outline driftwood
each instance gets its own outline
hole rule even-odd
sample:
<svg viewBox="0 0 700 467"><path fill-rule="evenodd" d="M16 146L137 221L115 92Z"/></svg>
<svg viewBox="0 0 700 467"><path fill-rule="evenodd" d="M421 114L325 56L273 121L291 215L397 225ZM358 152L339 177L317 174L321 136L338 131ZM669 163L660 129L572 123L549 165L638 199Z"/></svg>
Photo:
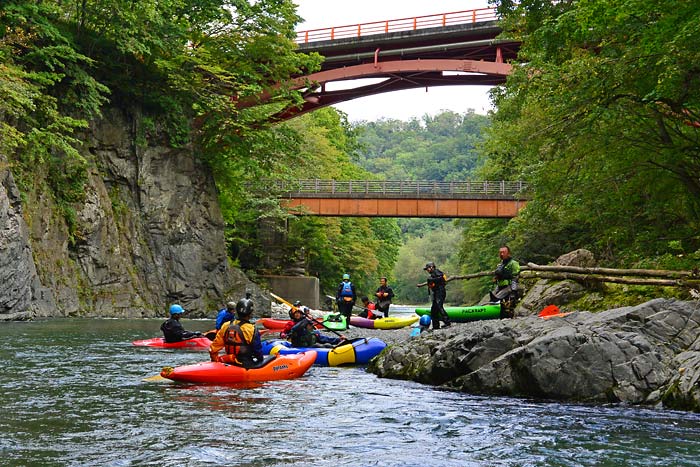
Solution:
<svg viewBox="0 0 700 467"><path fill-rule="evenodd" d="M589 281L639 285L686 287L698 287L700 283L700 272L697 268L691 271L683 271L636 269L589 268L570 266L543 266L532 263L521 266L521 279L534 278L563 280L568 279L583 282ZM493 277L493 271L482 271L465 275L458 275L447 278L447 282L455 280L464 280L482 277ZM419 287L428 283L420 283Z"/></svg>

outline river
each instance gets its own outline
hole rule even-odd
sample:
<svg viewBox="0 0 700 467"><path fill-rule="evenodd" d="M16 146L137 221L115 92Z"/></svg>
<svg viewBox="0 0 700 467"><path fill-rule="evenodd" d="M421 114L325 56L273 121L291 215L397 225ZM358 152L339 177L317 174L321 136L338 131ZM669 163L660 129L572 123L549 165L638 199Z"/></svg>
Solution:
<svg viewBox="0 0 700 467"><path fill-rule="evenodd" d="M444 391L410 382L379 379L357 367L312 367L302 379L265 383L252 388L145 382L143 378L157 374L162 366L174 366L208 359L206 352L159 350L131 346L132 340L158 336L160 320L57 319L49 321L0 323L0 388L0 466L463 466L700 466L700 415L611 405L602 407L469 395ZM187 328L205 331L212 322L184 320Z"/></svg>

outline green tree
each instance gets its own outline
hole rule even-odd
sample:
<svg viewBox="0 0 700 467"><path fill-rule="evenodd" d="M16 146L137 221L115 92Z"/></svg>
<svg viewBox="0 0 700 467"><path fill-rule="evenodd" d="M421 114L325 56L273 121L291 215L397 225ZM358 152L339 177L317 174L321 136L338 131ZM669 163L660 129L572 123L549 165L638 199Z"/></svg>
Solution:
<svg viewBox="0 0 700 467"><path fill-rule="evenodd" d="M545 2L527 0L519 2L497 1L508 34L524 41L519 58L523 65L515 68L506 85L493 92L497 109L486 147L491 159L483 173L487 178L516 174L529 182L536 196L521 217L507 228L504 236L513 237L525 256L551 258L574 248L587 247L611 263L629 263L642 256L664 255L679 243L687 253L700 249L700 184L696 175L700 167L700 76L698 66L700 55L700 11L690 1L619 1Z"/></svg>
<svg viewBox="0 0 700 467"><path fill-rule="evenodd" d="M427 262L432 261L436 264L438 268L449 276L461 274L461 268L456 253L461 237L461 231L449 223L449 227L429 233L422 237L410 237L401 248L395 269L395 280L394 289L397 303L424 303L428 300L427 287L417 288L416 284L425 282L427 275L423 268ZM449 283L447 301L448 303L463 304L465 297L461 284L457 281Z"/></svg>

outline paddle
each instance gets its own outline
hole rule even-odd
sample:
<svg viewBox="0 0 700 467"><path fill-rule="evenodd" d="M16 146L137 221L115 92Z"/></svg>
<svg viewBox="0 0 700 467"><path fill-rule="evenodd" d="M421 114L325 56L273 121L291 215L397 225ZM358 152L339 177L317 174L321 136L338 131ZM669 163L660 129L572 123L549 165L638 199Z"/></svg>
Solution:
<svg viewBox="0 0 700 467"><path fill-rule="evenodd" d="M161 376L160 374L159 374L148 377L144 378L143 377L142 381L147 382L157 382L166 381L168 382L172 380L170 380Z"/></svg>
<svg viewBox="0 0 700 467"><path fill-rule="evenodd" d="M332 332L340 337L344 339L345 337L339 333L332 329L328 327L321 321L320 322L309 315L308 313L302 312L306 318L315 323L320 325L324 328ZM270 293L271 296L282 303L287 305L294 311L298 310L301 311L300 309L281 297L278 296L273 293Z"/></svg>
<svg viewBox="0 0 700 467"><path fill-rule="evenodd" d="M204 333L203 332L203 336L207 338L212 341L216 338L217 330L211 330Z"/></svg>

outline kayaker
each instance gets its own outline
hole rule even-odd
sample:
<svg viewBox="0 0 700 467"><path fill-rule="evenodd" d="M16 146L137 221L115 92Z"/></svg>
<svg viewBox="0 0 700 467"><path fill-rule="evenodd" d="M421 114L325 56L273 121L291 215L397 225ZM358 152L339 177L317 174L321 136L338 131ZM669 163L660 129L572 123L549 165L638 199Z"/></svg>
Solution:
<svg viewBox="0 0 700 467"><path fill-rule="evenodd" d="M336 301L338 305L338 309L339 313L346 317L348 328L350 325L350 319L353 307L355 304L357 296L355 287L350 280L350 276L347 273L343 275L343 279L337 290L336 297Z"/></svg>
<svg viewBox="0 0 700 467"><path fill-rule="evenodd" d="M300 321L303 318L306 307L298 307L295 302L295 306L290 309L289 314L291 319L292 320L288 322L280 333L280 337L285 339L289 337L290 332L294 325Z"/></svg>
<svg viewBox="0 0 700 467"><path fill-rule="evenodd" d="M217 331L221 328L224 322L227 322L235 319L235 314L236 302L230 301L226 303L226 307L220 310L217 315L215 327Z"/></svg>
<svg viewBox="0 0 700 467"><path fill-rule="evenodd" d="M186 311L178 304L171 305L169 310L170 318L161 325L160 328L164 335L165 342L170 343L179 342L197 337L201 337L204 335L200 332L186 331L180 322L181 315Z"/></svg>
<svg viewBox="0 0 700 467"><path fill-rule="evenodd" d="M427 284L429 292L432 296L432 302L430 315L433 329L440 329L442 320L445 328L451 326L451 321L444 308L444 304L446 297L446 277L444 273L436 268L435 262L428 262L423 269L428 272L429 276L427 280ZM421 286L426 284L418 284Z"/></svg>
<svg viewBox="0 0 700 467"><path fill-rule="evenodd" d="M344 339L344 337L332 337L322 334L320 331L316 330L313 320L308 317L305 317L294 324L289 333L290 340L293 346L298 348L305 347L333 347L341 343Z"/></svg>
<svg viewBox="0 0 700 467"><path fill-rule="evenodd" d="M413 329L409 337L415 337L428 330L430 326L431 320L430 315L424 315L420 317L419 326Z"/></svg>
<svg viewBox="0 0 700 467"><path fill-rule="evenodd" d="M517 279L520 272L520 266L518 262L511 257L510 249L506 244L499 249L499 257L501 261L495 269L493 280L496 284L494 290L490 292L490 298L492 302L500 301L514 293L517 295L518 285Z"/></svg>
<svg viewBox="0 0 700 467"><path fill-rule="evenodd" d="M362 296L361 300L363 304L363 310L358 316L365 318L374 320L382 317L376 310L376 305L372 302L370 302L368 296Z"/></svg>
<svg viewBox="0 0 700 467"><path fill-rule="evenodd" d="M249 368L261 362L263 358L262 346L259 332L249 320L253 311L253 301L248 298L243 298L236 303L235 311L239 320L225 321L209 348L211 361L227 363L231 363ZM218 355L221 349L225 350L226 354L221 356Z"/></svg>
<svg viewBox="0 0 700 467"><path fill-rule="evenodd" d="M391 302L394 296L394 293L391 287L387 285L387 277L380 277L380 287L376 290L375 295L377 298L376 305L376 309L383 314L384 318L389 316L389 310Z"/></svg>

